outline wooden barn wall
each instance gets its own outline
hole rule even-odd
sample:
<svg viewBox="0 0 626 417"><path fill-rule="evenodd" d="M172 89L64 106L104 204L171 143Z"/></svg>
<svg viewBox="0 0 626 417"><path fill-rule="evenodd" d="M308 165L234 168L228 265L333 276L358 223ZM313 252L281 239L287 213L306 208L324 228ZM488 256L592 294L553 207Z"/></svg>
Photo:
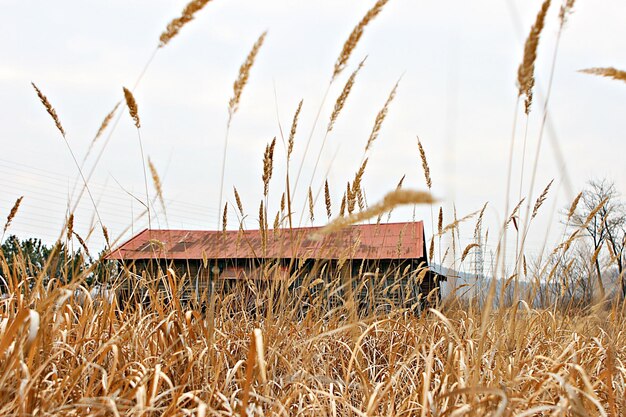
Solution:
<svg viewBox="0 0 626 417"><path fill-rule="evenodd" d="M339 303L350 297L360 303L371 304L388 303L399 306L415 303L420 292L423 299L441 284L435 280L436 274L429 272L423 275L421 283L416 280L417 271L426 267L425 258L416 260L405 260L345 261L341 263L335 260L314 261L310 260L284 260L274 261L268 265L255 260L208 260L205 265L202 260L177 260L173 261L157 260L137 261L127 267L137 275L146 274L151 277L164 277L168 268L172 268L182 285L181 292L186 297L198 297L210 294L211 289L226 293L235 287L235 281L246 281L239 274L257 282L278 277L283 282L289 282L291 289L296 290L304 284L309 284L319 278L326 282L341 280L342 288L328 295L329 303ZM435 291L434 295L437 302L440 298L440 293ZM215 273L216 267L221 272Z"/></svg>

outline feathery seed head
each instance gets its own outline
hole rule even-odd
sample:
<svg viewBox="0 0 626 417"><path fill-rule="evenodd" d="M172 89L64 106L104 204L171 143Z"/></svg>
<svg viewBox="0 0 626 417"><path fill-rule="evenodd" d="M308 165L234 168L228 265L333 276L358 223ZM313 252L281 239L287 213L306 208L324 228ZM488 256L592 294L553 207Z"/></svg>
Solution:
<svg viewBox="0 0 626 417"><path fill-rule="evenodd" d="M237 207L241 215L243 216L243 208L241 200L238 192L236 188L237 187L233 187Z"/></svg>
<svg viewBox="0 0 626 417"><path fill-rule="evenodd" d="M351 214L354 210L354 209L356 202L356 194L352 188L351 190L350 182L347 183L346 192L346 199L348 214Z"/></svg>
<svg viewBox="0 0 626 417"><path fill-rule="evenodd" d="M551 180L547 186L545 188L537 200L534 206L533 211L531 216L531 220L535 218L537 214L539 209L547 197L547 194L554 180Z"/></svg>
<svg viewBox="0 0 626 417"><path fill-rule="evenodd" d="M429 167L423 147L419 138L418 136L417 138L418 142L418 146L423 169L427 186L429 190L432 188L432 181L430 175L430 171Z"/></svg>
<svg viewBox="0 0 626 417"><path fill-rule="evenodd" d="M443 212L442 207L440 207L438 217L438 234L441 235L443 234Z"/></svg>
<svg viewBox="0 0 626 417"><path fill-rule="evenodd" d="M13 206L7 217L7 222L6 220L5 225L3 231L3 235L9 227L12 221L16 215L19 209L21 203L23 199L23 196L20 196L16 201Z"/></svg>
<svg viewBox="0 0 626 417"><path fill-rule="evenodd" d="M546 15L550 4L550 0L545 0L540 10L532 27L529 35L525 43L523 60L518 69L518 75L517 79L519 96L526 95L525 108L526 114L529 113L532 100L532 89L534 85L534 75L535 63L537 56L537 50L541 33L543 29Z"/></svg>
<svg viewBox="0 0 626 417"><path fill-rule="evenodd" d="M368 158L366 158L355 175L355 177L353 181L351 189L352 189L352 194L358 194L358 193L361 189L362 178L368 162Z"/></svg>
<svg viewBox="0 0 626 417"><path fill-rule="evenodd" d="M106 115L97 132L93 140L92 139L92 143L94 142L102 135L112 119L120 104L120 102L118 102L113 109L113 110Z"/></svg>
<svg viewBox="0 0 626 417"><path fill-rule="evenodd" d="M280 226L280 212L277 212L274 220L273 227L274 233L274 237L276 237Z"/></svg>
<svg viewBox="0 0 626 417"><path fill-rule="evenodd" d="M362 187L359 187L356 193L357 201L359 208L360 211L364 210L366 206L365 195Z"/></svg>
<svg viewBox="0 0 626 417"><path fill-rule="evenodd" d="M262 251L264 255L266 253L267 241L267 221L265 217L265 212L263 200L262 199L259 208L259 227L261 235L262 243Z"/></svg>
<svg viewBox="0 0 626 417"><path fill-rule="evenodd" d="M225 203L223 211L222 222L222 226L223 236L227 235L226 234L227 227L228 213L228 203Z"/></svg>
<svg viewBox="0 0 626 417"><path fill-rule="evenodd" d="M340 217L330 223L321 230L320 233L330 233L341 229L352 224L367 220L380 214L386 212L399 205L412 204L428 204L436 201L430 193L421 191L407 190L396 190L389 193L378 203L364 210L346 217Z"/></svg>
<svg viewBox="0 0 626 417"><path fill-rule="evenodd" d="M46 110L52 118L57 128L60 132L65 139L66 134L61 124L57 114L53 107L50 103L48 99L32 81L31 84L35 90L40 100L44 106Z"/></svg>
<svg viewBox="0 0 626 417"><path fill-rule="evenodd" d="M580 192L575 198L570 206L569 210L568 211L568 220L573 216L580 200L583 195L583 192Z"/></svg>
<svg viewBox="0 0 626 417"><path fill-rule="evenodd" d="M335 104L327 129L327 133L331 131L333 128L338 116L343 108L348 97L354 84L356 77L358 73L363 66L367 57L360 62L360 63L356 70L352 73L344 86L343 90L336 100Z"/></svg>
<svg viewBox="0 0 626 417"><path fill-rule="evenodd" d="M592 68L580 70L579 72L584 73L601 76L611 78L617 80L626 82L626 71L619 70L612 67L608 67L604 68Z"/></svg>
<svg viewBox="0 0 626 417"><path fill-rule="evenodd" d="M565 25L570 14L573 13L573 9L575 1L576 0L565 0L563 5L561 7L559 13L559 19L561 28Z"/></svg>
<svg viewBox="0 0 626 417"><path fill-rule="evenodd" d="M522 204L525 199L526 198L522 198L514 208L505 224L506 227L511 221L515 221L516 220L518 211Z"/></svg>
<svg viewBox="0 0 626 417"><path fill-rule="evenodd" d="M267 145L265 150L263 162L263 171L262 178L264 186L264 196L268 196L269 186L269 182L271 178L273 169L273 158L275 145L276 141L276 137L274 137L271 143Z"/></svg>
<svg viewBox="0 0 626 417"><path fill-rule="evenodd" d="M238 77L233 86L233 96L229 101L229 120L235 114L238 108L243 90L249 78L250 71L255 61L257 55L265 39L267 32L263 32L253 46L246 59L240 68Z"/></svg>
<svg viewBox="0 0 626 417"><path fill-rule="evenodd" d="M431 263L434 259L434 236L432 237L431 238L429 250L429 257L431 261Z"/></svg>
<svg viewBox="0 0 626 417"><path fill-rule="evenodd" d="M105 225L101 225L103 235L108 246L110 246L110 242L109 237L108 230Z"/></svg>
<svg viewBox="0 0 626 417"><path fill-rule="evenodd" d="M451 231L454 236L454 232L457 228L459 224L464 222L468 220L478 214L481 211L476 211L469 214L459 219L456 216L456 207L453 209L455 210L454 215L454 221L451 223L445 226L440 234L444 234L449 231ZM458 235L458 230L457 232L457 237Z"/></svg>
<svg viewBox="0 0 626 417"><path fill-rule="evenodd" d="M391 91L382 109L378 113L372 130L365 149L366 153L370 149L373 143L377 138L381 128L384 120L388 112L388 108L390 104L393 100L395 96L398 85L401 80L398 80Z"/></svg>
<svg viewBox="0 0 626 417"><path fill-rule="evenodd" d="M200 11L210 0L192 0L185 7L180 17L173 19L167 26L166 30L160 35L159 44L159 48L163 47L173 39L178 34L182 27L193 19L196 12Z"/></svg>
<svg viewBox="0 0 626 417"><path fill-rule="evenodd" d="M339 216L341 217L345 216L346 206L346 195L344 192L341 203L340 208Z"/></svg>
<svg viewBox="0 0 626 417"><path fill-rule="evenodd" d="M326 179L324 188L325 196L325 203L328 220L332 216L331 203L331 199L330 194L328 181Z"/></svg>
<svg viewBox="0 0 626 417"><path fill-rule="evenodd" d="M404 174L399 181L396 187L396 190L401 189L406 176L406 174Z"/></svg>
<svg viewBox="0 0 626 417"><path fill-rule="evenodd" d="M477 239L479 238L479 234L481 233L482 223L483 218L488 202L486 202L481 210L475 227L474 234L474 238Z"/></svg>
<svg viewBox="0 0 626 417"><path fill-rule="evenodd" d="M294 144L294 140L297 128L299 115L302 107L303 101L304 100L301 100L295 113L294 116L291 127L290 134L288 142L288 150L287 155L289 160L293 150Z"/></svg>
<svg viewBox="0 0 626 417"><path fill-rule="evenodd" d="M73 234L76 238L88 257L91 257L88 247L86 244L86 242L84 240L78 233L74 232L73 233Z"/></svg>
<svg viewBox="0 0 626 417"><path fill-rule="evenodd" d="M156 168L150 158L148 158L148 162L149 168L155 189L157 193L157 196L162 207L164 211L166 207L165 204L163 194L161 181Z"/></svg>
<svg viewBox="0 0 626 417"><path fill-rule="evenodd" d="M589 224L591 221L602 208L608 202L609 198L607 195L591 212L590 212L585 220L584 225L583 223L582 228L586 228Z"/></svg>
<svg viewBox="0 0 626 417"><path fill-rule="evenodd" d="M130 115L132 118L137 129L141 128L140 127L140 121L138 113L138 107L135 99L131 91L125 87L123 87L123 90L126 103L129 110Z"/></svg>
<svg viewBox="0 0 626 417"><path fill-rule="evenodd" d="M343 71L353 51L356 47L363 33L365 28L382 10L384 6L389 0L378 0L375 4L366 14L352 31L349 37L344 44L341 52L335 64L331 82Z"/></svg>
<svg viewBox="0 0 626 417"><path fill-rule="evenodd" d="M471 243L467 245L462 254L461 258L461 262L463 262L469 253L471 249L480 246L476 243Z"/></svg>
<svg viewBox="0 0 626 417"><path fill-rule="evenodd" d="M314 220L314 204L312 191L311 187L309 187L308 192L309 212L311 224Z"/></svg>
<svg viewBox="0 0 626 417"><path fill-rule="evenodd" d="M73 232L74 220L74 215L75 214L71 213L68 218L67 222L66 231L67 239L68 241L71 240Z"/></svg>

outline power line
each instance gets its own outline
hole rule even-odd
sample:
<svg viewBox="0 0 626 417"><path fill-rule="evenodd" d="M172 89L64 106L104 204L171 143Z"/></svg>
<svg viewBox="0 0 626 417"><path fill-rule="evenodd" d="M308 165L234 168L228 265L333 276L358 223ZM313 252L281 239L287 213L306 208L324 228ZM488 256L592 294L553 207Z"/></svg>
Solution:
<svg viewBox="0 0 626 417"><path fill-rule="evenodd" d="M2 169L2 165L12 165L22 172L29 172L34 175L38 182L44 182L50 184L56 184L64 187L68 191L71 186L69 182L70 178L69 176L34 167L24 164L5 160L0 158L0 172ZM131 197L125 192L117 187L113 187L108 184L104 184L96 182L90 182L89 187L93 190L98 188L104 193L109 192L112 198L127 201ZM167 204L184 206L185 208L196 207L198 211L190 210L187 211L204 213L208 211L217 213L218 209L211 207L185 201L166 199ZM15 168L8 167L8 171L2 171L15 177Z"/></svg>

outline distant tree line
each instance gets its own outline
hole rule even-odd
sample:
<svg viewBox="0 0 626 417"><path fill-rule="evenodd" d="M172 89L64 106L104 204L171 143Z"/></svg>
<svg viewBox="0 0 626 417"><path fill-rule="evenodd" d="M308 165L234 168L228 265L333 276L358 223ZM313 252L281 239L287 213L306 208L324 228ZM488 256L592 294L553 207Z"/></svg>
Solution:
<svg viewBox="0 0 626 417"><path fill-rule="evenodd" d="M11 281L17 283L26 279L32 279L42 276L45 282L53 278L62 283L69 283L78 278L84 279L86 284L91 285L108 265L92 258L81 249L71 250L66 244L61 242L51 245L47 245L37 238L20 239L12 234L0 246L0 292L6 292Z"/></svg>

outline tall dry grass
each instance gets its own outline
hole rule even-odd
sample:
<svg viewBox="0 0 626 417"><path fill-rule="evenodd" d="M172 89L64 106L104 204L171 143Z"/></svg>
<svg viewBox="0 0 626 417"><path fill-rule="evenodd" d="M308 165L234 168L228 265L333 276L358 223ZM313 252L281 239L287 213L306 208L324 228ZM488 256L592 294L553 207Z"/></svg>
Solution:
<svg viewBox="0 0 626 417"><path fill-rule="evenodd" d="M189 277L169 268L141 274L131 267L98 260L69 277L68 267L60 277L52 274L51 259L34 272L27 255L17 252L11 260L0 250L0 273L5 292L0 300L0 415L79 415L124 416L169 415L221 416L225 415L336 416L620 416L626 411L626 325L624 304L603 299L594 305L577 306L564 299L571 262L561 270L560 260L570 253L581 232L564 229L562 242L551 252L550 260L529 268L521 243L518 270L509 275L501 274L497 264L489 270L503 285L492 279L488 292L473 298L459 296L463 289L438 304L433 294L410 295L427 270L400 268L385 273L374 289L387 307L401 294L401 306L378 308L377 302L361 307L357 295L368 284L357 275L338 271L329 275L322 264L300 269L305 259L294 260L287 279L242 280L225 293L201 291L188 298ZM489 238L482 228L486 207L464 216L445 212L440 207L435 231L431 171L420 139L417 146L428 192L402 188L405 177L379 202L369 205L365 197L367 155L378 136L397 87L397 82L376 118L359 169L347 186L334 220L328 177L322 177L325 209L329 222L321 234L382 216L402 204L430 204L431 213L430 259L463 263ZM273 234L267 223L270 188L276 158L274 137L263 154L262 193L257 216L264 253L279 227L292 227L292 196L289 169L302 102L298 102L286 147L287 170L280 208L275 217ZM530 113L537 46L549 3L545 1L533 27L518 72L519 96L525 96L525 111ZM504 212L504 231L513 225L523 236L550 196L551 181L538 197L521 195L513 210ZM265 33L256 42L240 70L230 99L222 170L226 165L228 128L239 105L256 56L264 40ZM331 84L341 74L368 24L380 13L387 0L378 0L355 27L334 66ZM158 49L166 45L209 1L193 0L162 34ZM346 102L363 62L351 74L336 102L321 148ZM474 242L460 247L460 225L475 220ZM33 85L45 108L65 140L65 132L49 100ZM503 297L522 270L528 286L523 294L516 285L512 303ZM140 125L136 103L130 89L124 89L127 105L138 132ZM77 239L88 254L87 244L73 229L73 212L68 213L64 236ZM165 211L161 180L151 160L147 160L157 195ZM304 204L313 223L317 198L309 184ZM236 187L232 188L241 231L247 215ZM623 80L623 71L595 67L585 72ZM7 217L2 237L17 217L22 198L18 199ZM562 28L575 2L566 0L559 14ZM534 201L533 209L520 228L522 203ZM117 106L106 117L92 143L101 136L114 117ZM93 279L110 284L98 293L85 284ZM278 272L273 262L260 267L267 278ZM228 202L223 206L221 230L228 228ZM567 221L573 216L582 194L571 203ZM586 217L587 224L605 204L604 200ZM451 248L442 248L442 236L450 236ZM76 164L87 192L89 179ZM317 122L317 117L304 150L304 159ZM146 209L150 206L145 165ZM419 311L428 298L434 308ZM114 295L123 290L130 293L123 299ZM439 254L435 250L435 236L439 239ZM395 280L390 288L382 283ZM107 228L101 225L109 243Z"/></svg>
<svg viewBox="0 0 626 417"><path fill-rule="evenodd" d="M139 305L122 309L92 297L83 286L63 287L52 281L45 286L40 280L27 292L17 293L1 302L2 322L0 341L0 412L4 415L323 415L379 415L402 416L429 415L558 415L571 416L620 415L626 407L625 332L624 316L619 310L603 311L591 315L531 309L501 309L484 323L478 312L456 309L418 316L403 310L363 316L353 321L346 320L348 305L324 315L316 304L302 315L296 304L274 300L274 310L261 311L270 301L259 293L251 302L257 312L250 312L250 301L243 299L245 284L227 296L210 299L211 315L196 306L170 302L153 292L150 309ZM175 292L180 279L168 272L169 290Z"/></svg>

